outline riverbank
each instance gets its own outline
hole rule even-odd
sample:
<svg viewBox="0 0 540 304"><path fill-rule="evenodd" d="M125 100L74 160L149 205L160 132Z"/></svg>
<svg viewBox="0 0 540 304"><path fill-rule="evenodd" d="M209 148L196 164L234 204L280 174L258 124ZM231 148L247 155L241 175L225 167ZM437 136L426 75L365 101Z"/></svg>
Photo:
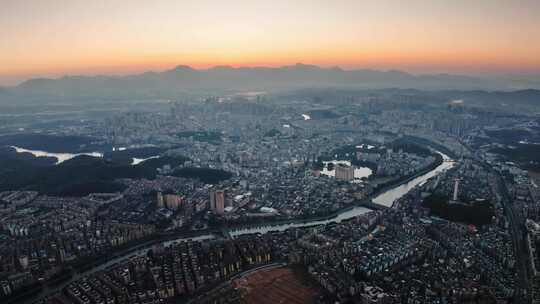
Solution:
<svg viewBox="0 0 540 304"><path fill-rule="evenodd" d="M401 185L392 187L392 188L382 192L382 193L373 199L374 204L375 203L384 205L390 208L393 207L394 202L407 193L412 190L416 186L425 182L429 179L444 171L453 167L455 163L448 156L440 152L438 152L442 158L442 162L436 167L428 171L429 170L424 171L424 174L416 177L411 177L405 180Z"/></svg>
<svg viewBox="0 0 540 304"><path fill-rule="evenodd" d="M407 183L422 175L426 174L435 169L439 166L443 164L444 160L443 156L440 154L436 154L436 160L431 164L410 175L402 177L392 181L390 181L384 184L379 188L374 191L371 196L375 197L388 190L402 185Z"/></svg>
<svg viewBox="0 0 540 304"><path fill-rule="evenodd" d="M251 224L227 225L226 228L233 230L242 230L256 228L263 226L283 225L290 224L302 224L312 222L331 220L346 212L358 207L363 207L371 209L384 209L389 208L389 206L373 203L373 199L392 189L408 183L417 178L430 172L443 164L444 158L442 154L437 154L434 162L413 174L385 183L385 185L377 189L366 198L362 200L357 200L352 204L328 214L329 215L313 216L307 218L293 219L263 220L256 224Z"/></svg>
<svg viewBox="0 0 540 304"><path fill-rule="evenodd" d="M18 299L17 303L33 303L38 299L60 291L71 282L79 278L110 267L134 255L146 254L151 247L157 244L167 244L173 242L178 242L191 239L195 240L214 239L216 235L226 233L233 237L241 235L257 233L266 233L272 231L283 231L289 229L322 225L334 222L340 222L371 211L361 204L375 204L371 201L383 195L390 193L389 199L393 202L394 198L404 194L417 185L452 166L452 163L446 163L445 160L451 160L445 155L437 151L441 157L441 160L407 178L400 180L384 188L379 189L364 200L356 202L331 214L314 218L298 219L285 219L278 221L272 221L262 224L246 225L231 227L225 227L225 231L216 228L197 231L184 231L173 233L164 233L156 235L150 240L146 240L141 243L133 244L128 248L109 253L105 256L101 256L80 266L79 271L70 279L54 286L47 285L40 291L36 290L25 299ZM380 205L384 208L389 206ZM391 193L396 190L396 193Z"/></svg>

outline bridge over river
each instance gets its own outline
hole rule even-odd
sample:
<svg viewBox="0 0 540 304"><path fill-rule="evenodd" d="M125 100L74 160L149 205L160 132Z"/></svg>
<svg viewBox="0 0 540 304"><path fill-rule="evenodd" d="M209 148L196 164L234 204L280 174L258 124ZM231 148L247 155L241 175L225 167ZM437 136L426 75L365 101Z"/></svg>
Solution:
<svg viewBox="0 0 540 304"><path fill-rule="evenodd" d="M221 229L220 232L224 237L230 239L241 235L257 233L263 234L272 231L283 231L292 228L317 226L335 222L340 222L366 213L374 209L383 209L392 207L393 202L407 193L416 186L424 183L429 179L454 166L453 160L443 153L436 151L443 157L443 161L439 166L428 172L389 189L376 196L372 201L367 201L359 202L356 206L344 210L329 218L314 220L295 221L287 223L270 224L234 229ZM123 255L118 255L106 262L88 270L75 274L71 279L54 286L45 286L42 291L17 302L18 303L32 303L41 298L56 293L73 281L77 279L105 269L136 255L144 255L150 250L151 246L144 246L143 248L131 251ZM204 240L217 238L215 234L207 233L198 236L190 237L181 236L176 239L168 240L163 242L164 246L177 242L191 240Z"/></svg>

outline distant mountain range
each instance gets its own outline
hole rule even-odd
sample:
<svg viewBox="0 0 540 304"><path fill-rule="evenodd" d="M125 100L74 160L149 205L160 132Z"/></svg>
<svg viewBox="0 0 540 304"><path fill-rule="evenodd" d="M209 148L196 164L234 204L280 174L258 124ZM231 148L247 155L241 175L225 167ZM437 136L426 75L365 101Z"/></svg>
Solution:
<svg viewBox="0 0 540 304"><path fill-rule="evenodd" d="M533 88L540 88L540 80L491 79L449 74L434 74L416 75L394 70L385 71L369 70L344 70L338 67L324 68L312 65L298 64L274 68L268 67L238 68L219 66L208 69L194 69L188 66L180 65L173 69L161 72L153 72L124 76L67 76L56 79L37 78L26 81L15 87L0 89L0 101L27 99L31 100L64 99L76 100L85 99L173 98L193 93L215 93L249 91L278 91L306 88L336 88L359 89L406 88L435 91L446 90L490 90L505 91Z"/></svg>

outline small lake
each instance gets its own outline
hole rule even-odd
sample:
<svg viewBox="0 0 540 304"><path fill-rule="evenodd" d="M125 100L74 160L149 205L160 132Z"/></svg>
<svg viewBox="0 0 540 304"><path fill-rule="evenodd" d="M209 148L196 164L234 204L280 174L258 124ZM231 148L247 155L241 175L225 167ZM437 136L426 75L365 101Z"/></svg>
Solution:
<svg viewBox="0 0 540 304"><path fill-rule="evenodd" d="M74 154L72 153L55 153L38 150L36 150L26 149L14 146L10 146L15 149L17 153L29 153L35 156L36 157L53 157L57 159L56 165L81 155L85 155L89 156L102 158L103 154L99 152L79 153Z"/></svg>
<svg viewBox="0 0 540 304"><path fill-rule="evenodd" d="M14 146L10 146L15 149L17 153L29 153L36 157L52 157L57 159L56 165L60 164L66 161L82 155L90 156L94 157L103 158L103 153L98 152L78 153L56 153L38 150L26 149L20 147ZM131 165L137 165L145 161L151 159L158 158L161 156L153 156L145 158L132 158ZM122 147L113 149L113 151L124 151L127 149Z"/></svg>
<svg viewBox="0 0 540 304"><path fill-rule="evenodd" d="M321 174L332 177L335 177L335 166L338 165L342 165L351 166L351 162L350 161L342 160L333 160L331 161L327 161L323 162L324 168L323 166L323 170L321 170ZM369 177L373 173L371 169L366 167L355 167L354 172L354 178L357 179L365 178ZM331 164L330 163L334 165L334 169L332 170L328 170L328 164Z"/></svg>
<svg viewBox="0 0 540 304"><path fill-rule="evenodd" d="M295 223L262 225L258 227L241 228L229 232L232 237L248 234L259 233L263 234L272 231L283 231L292 228L307 227L321 225L335 222L339 222L370 212L371 210L361 206L355 206L352 208L341 212L331 219L323 220L315 220ZM430 178L435 176L446 170L451 168L456 164L446 155L437 151L443 158L444 162L434 169L406 183L388 190L376 197L372 202L391 207L394 201L404 195L413 188L424 183ZM88 275L107 268L128 258L136 255L140 256L146 254L150 248L148 247L136 251L116 258L93 268L81 274L77 274L69 280L52 288L43 290L42 292L28 299L25 303L30 303L45 295L60 291L65 286L84 275ZM190 239L194 241L209 240L217 238L212 234L207 234L196 237L189 238L183 237L161 243L166 246L178 242L185 241Z"/></svg>
<svg viewBox="0 0 540 304"><path fill-rule="evenodd" d="M161 156L150 156L152 157L144 158L132 158L132 162L131 165L137 165L147 160L152 159L158 158Z"/></svg>

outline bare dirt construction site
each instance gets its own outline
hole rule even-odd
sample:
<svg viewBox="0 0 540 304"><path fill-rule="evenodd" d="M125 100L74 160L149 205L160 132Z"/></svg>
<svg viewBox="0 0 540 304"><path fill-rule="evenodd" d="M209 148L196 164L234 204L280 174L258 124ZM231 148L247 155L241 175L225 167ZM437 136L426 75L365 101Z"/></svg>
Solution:
<svg viewBox="0 0 540 304"><path fill-rule="evenodd" d="M305 275L296 270L285 267L277 268L258 271L235 280L232 285L240 290L243 303L273 304L284 303L301 304L314 303L320 293L317 287L307 279Z"/></svg>

